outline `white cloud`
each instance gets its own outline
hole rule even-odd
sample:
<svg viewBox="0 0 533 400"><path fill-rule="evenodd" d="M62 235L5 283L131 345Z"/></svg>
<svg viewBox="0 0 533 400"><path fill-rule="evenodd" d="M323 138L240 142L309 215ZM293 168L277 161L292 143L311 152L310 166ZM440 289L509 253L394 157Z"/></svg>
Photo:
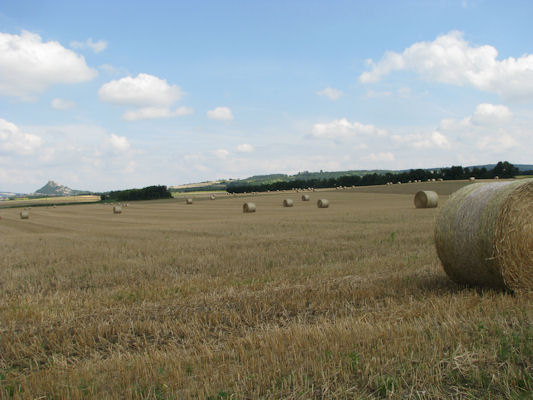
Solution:
<svg viewBox="0 0 533 400"><path fill-rule="evenodd" d="M433 148L438 148L445 149L450 148L450 143L447 137L440 132L436 130L428 134L421 134L421 133L402 135L393 135L392 138L395 142L404 143L411 147L420 149Z"/></svg>
<svg viewBox="0 0 533 400"><path fill-rule="evenodd" d="M30 155L35 153L40 148L43 143L43 141L41 137L21 131L15 124L0 118L0 153L12 153L20 155Z"/></svg>
<svg viewBox="0 0 533 400"><path fill-rule="evenodd" d="M384 136L388 133L386 130L377 128L373 125L365 125L356 121L352 123L345 118L333 121L326 123L318 123L313 126L312 131L312 136L319 138L333 139L354 137L360 135Z"/></svg>
<svg viewBox="0 0 533 400"><path fill-rule="evenodd" d="M366 98L377 98L388 97L392 95L392 92L388 91L380 91L382 92L372 90L368 90L365 95Z"/></svg>
<svg viewBox="0 0 533 400"><path fill-rule="evenodd" d="M75 49L84 49L88 48L92 50L94 53L98 53L106 49L107 47L107 42L103 40L101 40L94 42L91 37L87 41L83 42L76 41L72 41L70 44L71 47Z"/></svg>
<svg viewBox="0 0 533 400"><path fill-rule="evenodd" d="M344 93L340 90L329 87L326 87L325 89L315 92L320 96L324 96L331 100L336 100L340 98L343 94Z"/></svg>
<svg viewBox="0 0 533 400"><path fill-rule="evenodd" d="M207 112L208 119L225 120L233 120L234 118L233 114L230 108L226 107L216 107L216 108Z"/></svg>
<svg viewBox="0 0 533 400"><path fill-rule="evenodd" d="M395 157L393 153L389 152L381 152L377 153L372 153L368 155L368 156L364 158L370 161L394 161Z"/></svg>
<svg viewBox="0 0 533 400"><path fill-rule="evenodd" d="M496 153L500 153L515 147L520 144L510 135L504 132L504 134L495 136L486 136L481 138L477 143L477 147L481 150L489 150Z"/></svg>
<svg viewBox="0 0 533 400"><path fill-rule="evenodd" d="M472 122L479 124L496 124L500 123L505 122L511 119L513 115L509 108L503 105L496 105L485 103L478 105L475 110L472 116Z"/></svg>
<svg viewBox="0 0 533 400"><path fill-rule="evenodd" d="M189 115L195 112L192 108L183 106L176 109L172 110L168 107L146 107L135 110L126 111L123 115L123 119L131 121L146 119L167 118L179 116Z"/></svg>
<svg viewBox="0 0 533 400"><path fill-rule="evenodd" d="M36 96L55 84L72 84L91 80L97 75L97 71L87 66L84 57L77 54L65 48L59 43L55 41L43 42L39 35L23 30L20 35L0 33L0 94L17 97L22 100L34 100Z"/></svg>
<svg viewBox="0 0 533 400"><path fill-rule="evenodd" d="M248 144L240 144L242 145L238 145L236 149L237 149L238 152L241 152L246 153L254 151L254 147L252 145Z"/></svg>
<svg viewBox="0 0 533 400"><path fill-rule="evenodd" d="M75 106L75 102L71 100L67 100L58 98L56 98L52 100L51 104L53 108L60 110L64 110L73 108Z"/></svg>
<svg viewBox="0 0 533 400"><path fill-rule="evenodd" d="M496 92L507 98L528 97L533 97L533 54L526 54L518 58L510 57L501 61L497 59L498 51L491 45L472 46L463 38L463 34L457 31L453 31L447 34L439 36L433 42L418 42L413 44L401 53L387 51L381 60L375 64L372 60L367 60L371 70L361 74L359 80L364 83L378 82L382 77L396 70L411 70L416 72L426 80L462 86L469 85L481 90L489 92Z"/></svg>
<svg viewBox="0 0 533 400"><path fill-rule="evenodd" d="M218 150L214 150L213 153L215 156L221 159L226 159L230 152L225 149L216 149Z"/></svg>
<svg viewBox="0 0 533 400"><path fill-rule="evenodd" d="M121 79L111 81L103 85L99 90L99 97L101 101L122 105L130 105L142 107L157 107L155 106L169 107L184 95L179 86L175 85L169 85L166 80L157 77L149 74L140 73L135 77L125 77Z"/></svg>
<svg viewBox="0 0 533 400"><path fill-rule="evenodd" d="M106 139L107 143L109 143L114 150L121 152L129 150L130 146L130 144L126 137L122 136L118 136L114 134L112 134Z"/></svg>

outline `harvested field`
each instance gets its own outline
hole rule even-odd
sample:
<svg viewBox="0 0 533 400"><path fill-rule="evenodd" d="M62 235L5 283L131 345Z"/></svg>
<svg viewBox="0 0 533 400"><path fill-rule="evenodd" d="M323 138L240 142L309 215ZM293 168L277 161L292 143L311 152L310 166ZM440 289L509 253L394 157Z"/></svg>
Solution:
<svg viewBox="0 0 533 400"><path fill-rule="evenodd" d="M0 209L0 255L0 398L188 398L217 399L270 398L366 398L527 398L533 391L533 294L514 296L499 291L471 289L454 284L445 274L436 254L433 233L439 208L414 209L413 194L420 190L436 190L443 206L448 196L434 188L447 182L383 186L383 190L410 190L405 193L366 193L359 189L320 191L335 206L320 211L314 202L299 202L293 209L280 207L285 193L199 199L192 208L181 199L131 203L123 215L112 215L109 206L98 204L32 209L31 219L21 222L18 209ZM242 203L254 201L257 213L242 214Z"/></svg>

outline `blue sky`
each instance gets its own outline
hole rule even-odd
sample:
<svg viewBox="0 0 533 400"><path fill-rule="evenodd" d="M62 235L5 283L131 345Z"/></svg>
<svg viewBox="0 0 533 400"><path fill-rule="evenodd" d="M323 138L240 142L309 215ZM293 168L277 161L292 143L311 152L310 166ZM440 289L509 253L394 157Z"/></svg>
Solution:
<svg viewBox="0 0 533 400"><path fill-rule="evenodd" d="M392 169L480 164L508 160L515 163L533 163L533 29L530 23L533 7L531 1L190 1L1 1L0 6L0 190L32 192L50 179L75 188L99 191L159 184L171 185L222 178L236 178L265 173L294 173L305 170Z"/></svg>

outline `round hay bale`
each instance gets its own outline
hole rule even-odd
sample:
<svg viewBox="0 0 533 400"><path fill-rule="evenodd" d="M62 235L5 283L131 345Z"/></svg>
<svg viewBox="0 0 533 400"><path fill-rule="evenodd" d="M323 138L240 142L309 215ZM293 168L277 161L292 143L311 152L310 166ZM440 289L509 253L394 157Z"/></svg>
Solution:
<svg viewBox="0 0 533 400"><path fill-rule="evenodd" d="M217 197L213 194L211 194L210 199L211 200L215 200L216 198Z"/></svg>
<svg viewBox="0 0 533 400"><path fill-rule="evenodd" d="M293 207L293 200L289 198L288 199L284 199L283 202L283 207Z"/></svg>
<svg viewBox="0 0 533 400"><path fill-rule="evenodd" d="M420 191L416 193L414 199L414 203L416 208L434 208L438 206L438 194L433 191Z"/></svg>
<svg viewBox="0 0 533 400"><path fill-rule="evenodd" d="M24 210L20 212L20 218L23 219L29 219L29 212L25 210Z"/></svg>
<svg viewBox="0 0 533 400"><path fill-rule="evenodd" d="M498 180L499 178L499 176L495 176L494 179Z"/></svg>
<svg viewBox="0 0 533 400"><path fill-rule="evenodd" d="M191 198L187 198L186 200L186 204L189 204L187 205L193 204L193 199Z"/></svg>
<svg viewBox="0 0 533 400"><path fill-rule="evenodd" d="M533 289L533 178L515 181L484 183L475 183L462 188L453 194L442 209L438 218L435 230L435 241L438 255L445 271L452 280L459 283L510 290Z"/></svg>
<svg viewBox="0 0 533 400"><path fill-rule="evenodd" d="M474 177L470 177L469 180L470 181L472 182L475 181L476 178Z"/></svg>
<svg viewBox="0 0 533 400"><path fill-rule="evenodd" d="M317 202L317 207L320 208L328 208L329 206L329 201L326 199L319 199Z"/></svg>
<svg viewBox="0 0 533 400"><path fill-rule="evenodd" d="M307 194L305 194L301 196L301 200L304 201L310 201L310 196Z"/></svg>
<svg viewBox="0 0 533 400"><path fill-rule="evenodd" d="M243 213L252 213L256 212L256 208L255 203L248 202L243 204Z"/></svg>
<svg viewBox="0 0 533 400"><path fill-rule="evenodd" d="M113 209L113 213L115 214L119 214L123 211L122 210L121 206L114 206Z"/></svg>

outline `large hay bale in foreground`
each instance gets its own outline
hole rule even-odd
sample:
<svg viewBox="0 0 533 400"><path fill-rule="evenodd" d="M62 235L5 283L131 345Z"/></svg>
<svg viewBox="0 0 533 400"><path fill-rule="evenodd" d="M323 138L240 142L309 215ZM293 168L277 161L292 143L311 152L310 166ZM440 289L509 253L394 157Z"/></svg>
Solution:
<svg viewBox="0 0 533 400"><path fill-rule="evenodd" d="M301 200L304 201L310 201L310 196L306 194L305 194L301 196Z"/></svg>
<svg viewBox="0 0 533 400"><path fill-rule="evenodd" d="M317 202L317 207L320 208L328 208L329 206L329 201L326 199L319 199Z"/></svg>
<svg viewBox="0 0 533 400"><path fill-rule="evenodd" d="M256 209L255 203L248 202L243 204L243 213L253 213L257 210Z"/></svg>
<svg viewBox="0 0 533 400"><path fill-rule="evenodd" d="M283 202L283 207L293 207L293 200L291 199L284 199Z"/></svg>
<svg viewBox="0 0 533 400"><path fill-rule="evenodd" d="M20 212L20 218L23 219L29 219L29 212L24 210Z"/></svg>
<svg viewBox="0 0 533 400"><path fill-rule="evenodd" d="M113 209L113 213L115 214L119 214L123 211L122 210L121 206L114 206Z"/></svg>
<svg viewBox="0 0 533 400"><path fill-rule="evenodd" d="M452 280L459 283L511 290L524 289L533 289L533 178L514 181L486 183L474 183L459 190L452 195L440 213L435 230L435 240L437 251L445 271Z"/></svg>
<svg viewBox="0 0 533 400"><path fill-rule="evenodd" d="M187 198L186 200L186 204L190 205L188 204L193 204L193 199L191 198Z"/></svg>
<svg viewBox="0 0 533 400"><path fill-rule="evenodd" d="M433 191L420 191L416 193L414 199L414 203L416 208L434 208L438 206L438 194Z"/></svg>

